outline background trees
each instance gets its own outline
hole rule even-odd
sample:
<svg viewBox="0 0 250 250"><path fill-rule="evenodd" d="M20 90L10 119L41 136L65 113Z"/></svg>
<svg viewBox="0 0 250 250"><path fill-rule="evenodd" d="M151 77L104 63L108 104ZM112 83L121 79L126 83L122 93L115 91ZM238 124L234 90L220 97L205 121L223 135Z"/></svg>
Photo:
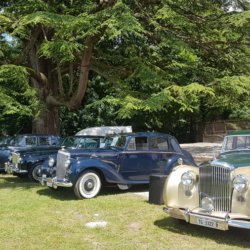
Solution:
<svg viewBox="0 0 250 250"><path fill-rule="evenodd" d="M32 105L24 112L30 116L31 109L37 115L33 125L33 132L42 132L59 133L59 108L64 107L61 112L61 132L66 133L91 125L128 124L139 130L154 130L170 132L181 135L181 131L193 133L194 123L210 119L234 117L248 117L250 104L249 99L250 90L249 77L249 4L244 1L196 1L172 0L135 1L123 0L95 1L78 0L66 1L21 1L7 1L1 7L1 32L11 34L15 39L16 46L11 48L16 58L4 62L2 67L9 67L13 64L24 67L23 76L28 74L30 86L37 91L37 102L32 100ZM20 47L20 54L14 52ZM233 5L237 11L231 11Z"/></svg>

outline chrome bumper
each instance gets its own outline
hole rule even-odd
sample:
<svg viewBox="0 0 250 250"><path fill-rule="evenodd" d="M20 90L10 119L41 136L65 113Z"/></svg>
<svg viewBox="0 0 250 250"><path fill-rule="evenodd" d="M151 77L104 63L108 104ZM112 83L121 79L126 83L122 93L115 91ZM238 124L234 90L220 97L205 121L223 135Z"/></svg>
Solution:
<svg viewBox="0 0 250 250"><path fill-rule="evenodd" d="M27 174L28 172L28 170L25 170L19 169L17 165L14 165L8 162L6 163L5 164L5 172L9 174L17 173L20 174Z"/></svg>
<svg viewBox="0 0 250 250"><path fill-rule="evenodd" d="M188 210L184 210L175 208L163 208L163 211L169 214L171 217L184 220L189 223L206 227L208 227L221 230L229 230L229 227L235 227L243 229L250 229L250 221L246 220L244 220L230 219L230 213L225 213L225 217L215 217L210 215L194 213Z"/></svg>
<svg viewBox="0 0 250 250"><path fill-rule="evenodd" d="M42 179L41 177L40 182L43 185L48 185L46 186L51 187L55 189L58 187L68 187L68 188L73 186L73 183L70 182L66 179L57 179L57 177L52 178L50 177L45 176L47 175L42 175Z"/></svg>

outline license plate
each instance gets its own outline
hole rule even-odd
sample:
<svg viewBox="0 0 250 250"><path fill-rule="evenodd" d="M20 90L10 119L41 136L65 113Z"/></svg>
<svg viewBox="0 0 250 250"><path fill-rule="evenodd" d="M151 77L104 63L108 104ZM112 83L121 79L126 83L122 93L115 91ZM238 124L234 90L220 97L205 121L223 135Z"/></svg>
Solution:
<svg viewBox="0 0 250 250"><path fill-rule="evenodd" d="M205 218L198 218L197 220L197 224L205 227L216 228L218 228L218 223L216 221Z"/></svg>

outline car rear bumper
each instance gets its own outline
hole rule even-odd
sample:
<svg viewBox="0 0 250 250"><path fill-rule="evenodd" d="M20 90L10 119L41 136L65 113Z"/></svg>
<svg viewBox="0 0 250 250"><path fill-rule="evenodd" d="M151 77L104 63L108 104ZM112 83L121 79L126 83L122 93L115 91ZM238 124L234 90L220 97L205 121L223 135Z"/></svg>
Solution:
<svg viewBox="0 0 250 250"><path fill-rule="evenodd" d="M66 179L57 179L57 177L47 177L46 175L42 175L42 179L41 177L40 182L43 185L45 185L49 187L55 188L56 189L58 187L64 187L68 188L73 186L73 183L72 183Z"/></svg>
<svg viewBox="0 0 250 250"><path fill-rule="evenodd" d="M171 217L184 220L189 223L206 227L222 230L228 230L230 226L231 227L235 227L245 229L250 229L250 219L246 220L245 218L239 219L231 219L230 217L230 213L226 213L226 212L220 214L222 215L218 216L213 216L210 214L202 214L183 209L171 208L163 208L164 212L168 213Z"/></svg>

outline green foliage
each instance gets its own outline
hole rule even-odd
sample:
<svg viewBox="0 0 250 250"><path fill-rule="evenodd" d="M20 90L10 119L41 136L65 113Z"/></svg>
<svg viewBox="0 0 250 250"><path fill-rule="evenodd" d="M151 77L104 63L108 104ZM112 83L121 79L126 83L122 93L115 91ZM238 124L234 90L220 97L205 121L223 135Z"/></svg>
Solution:
<svg viewBox="0 0 250 250"><path fill-rule="evenodd" d="M25 124L31 121L31 119L34 115L34 111L37 110L38 102L36 98L36 94L35 90L30 87L28 83L28 74L25 68L19 66L11 65L4 65L0 67L0 108L1 112L0 121L1 130L7 131L11 133L23 128Z"/></svg>
<svg viewBox="0 0 250 250"><path fill-rule="evenodd" d="M239 114L238 118L250 119L250 116L248 116L250 107L250 76L234 76L232 77L225 77L221 79L217 79L213 84L214 90L215 88L216 96L210 100L207 101L207 110L209 110L208 114L209 116L223 114L223 112L229 113L229 117L237 118L237 114Z"/></svg>
<svg viewBox="0 0 250 250"><path fill-rule="evenodd" d="M191 128L193 123L213 119L243 116L239 110L245 110L243 114L249 114L249 92L250 53L249 44L249 5L246 1L176 0L131 1L127 0L108 1L102 4L98 1L36 1L32 0L26 1L17 0L1 6L3 10L0 15L1 25L1 32L7 32L15 37L18 46L22 48L18 62L37 74L35 87L39 86L39 97L44 97L44 93L49 93L53 98L53 104L45 103L49 98L40 98L44 105L52 105L74 107L69 100L76 96L82 68L90 68L90 75L87 93L82 103L83 109L69 113L68 108L61 108L62 134L74 133L86 126L118 124L124 123L143 130L175 131ZM14 92L8 101L8 113L16 113L20 107L13 102ZM92 58L86 65L82 65L82 57L89 54ZM241 11L228 11L231 6L237 6ZM0 49L0 55L6 55L6 49ZM7 65L15 60L5 60ZM31 115L29 108L24 113ZM99 93L100 88L104 93Z"/></svg>

